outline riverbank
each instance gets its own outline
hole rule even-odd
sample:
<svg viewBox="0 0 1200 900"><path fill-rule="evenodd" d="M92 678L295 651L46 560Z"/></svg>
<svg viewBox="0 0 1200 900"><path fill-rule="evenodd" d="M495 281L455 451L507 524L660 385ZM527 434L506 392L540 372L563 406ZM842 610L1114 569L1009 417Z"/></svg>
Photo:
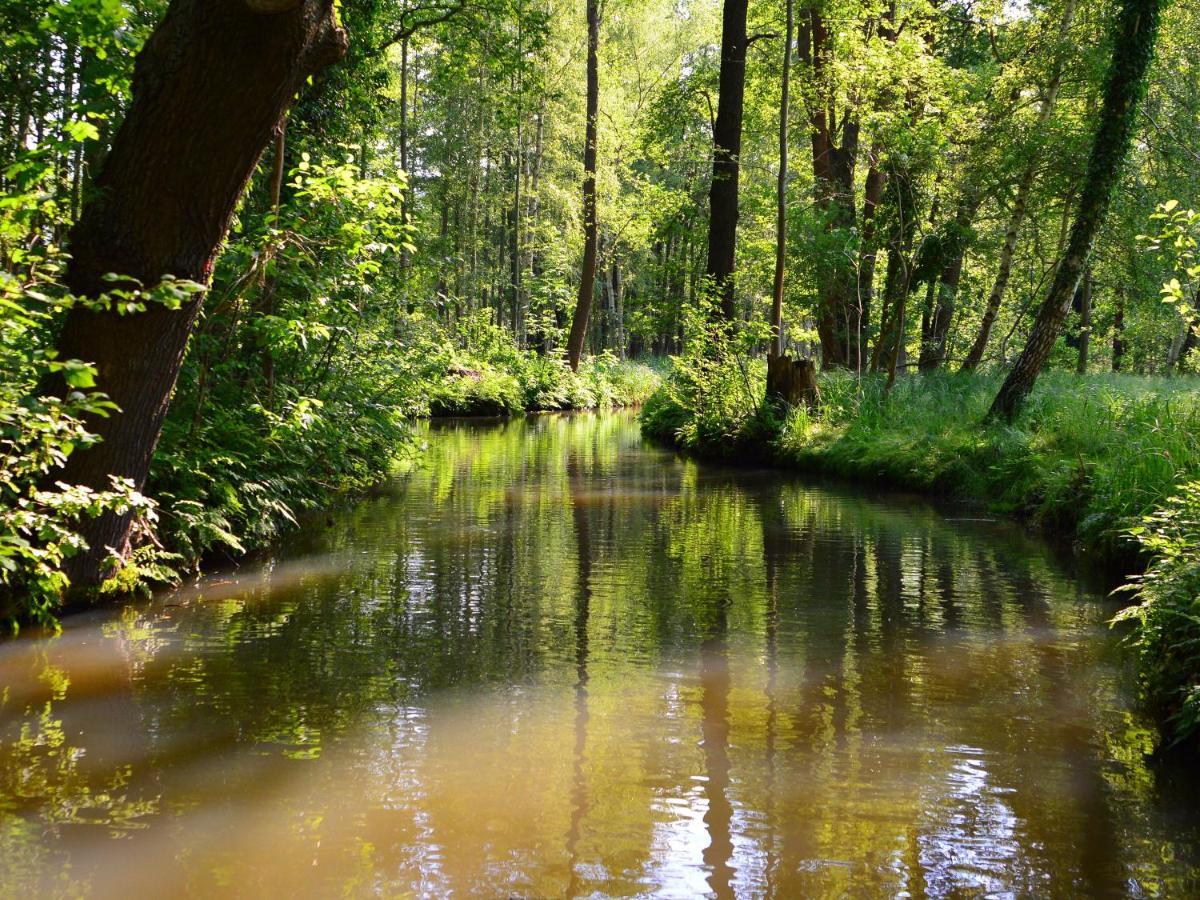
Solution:
<svg viewBox="0 0 1200 900"><path fill-rule="evenodd" d="M920 376L901 379L889 394L880 380L822 377L822 409L814 415L797 410L782 421L761 406L762 376L754 367L743 367L723 377L717 372L673 374L646 404L641 415L644 434L710 458L754 458L787 467L926 492L978 504L1071 538L1100 562L1116 563L1127 572L1145 570L1128 582L1137 604L1118 617L1135 623L1129 639L1137 651L1144 694L1176 739L1193 739L1200 730L1200 523L1200 380L1053 374L1044 377L1019 419L1011 425L981 425L999 381L991 375Z"/></svg>
<svg viewBox="0 0 1200 900"><path fill-rule="evenodd" d="M183 497L171 482L179 483L179 468L170 468L178 459L197 460L197 448L169 444L155 461L155 475L147 492L160 500L160 537L167 552L175 555L174 565L159 578L197 569L202 559L214 553L235 558L262 547L294 527L300 513L314 513L373 487L400 467L420 459L422 448L414 438L410 424L417 419L462 416L508 417L537 412L622 408L643 404L661 382L657 368L642 361L618 361L609 355L585 360L576 374L560 358L512 348L502 359L471 356L449 362L410 387L411 403L376 417L371 426L358 430L343 427L354 421L349 413L328 416L303 428L304 435L290 433L290 452L271 453L260 461L242 456L236 466L205 465L204 474L215 476L204 489ZM228 437L212 449L230 459ZM156 572L136 571L126 577L140 581ZM196 467L191 468L191 485L199 485Z"/></svg>
<svg viewBox="0 0 1200 900"><path fill-rule="evenodd" d="M30 622L54 628L57 615L170 584L199 570L203 561L234 562L299 527L299 521L364 493L422 453L410 424L421 418L451 416L513 416L537 412L620 408L641 405L658 386L661 374L653 362L619 360L608 354L587 359L574 373L558 355L543 355L503 338L486 342L441 343L436 354L410 353L393 383L378 387L347 380L323 395L276 403L275 410L247 399L234 388L200 403L189 384L167 420L144 494L128 491L101 498L104 505L130 504L137 520L134 542L98 590L74 591L65 574L67 560L78 550L77 529L82 518L97 514L103 504L67 486L60 495L34 491L31 500L0 517L0 599L0 621L13 629ZM57 411L63 424L37 435L50 451L76 434L86 435L80 420ZM38 470L31 467L26 479L32 483Z"/></svg>

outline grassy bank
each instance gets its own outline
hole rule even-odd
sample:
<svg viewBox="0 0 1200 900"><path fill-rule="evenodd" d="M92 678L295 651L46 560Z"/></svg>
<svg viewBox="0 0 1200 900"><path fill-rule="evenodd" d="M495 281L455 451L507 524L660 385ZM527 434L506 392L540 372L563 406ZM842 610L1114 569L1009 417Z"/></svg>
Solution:
<svg viewBox="0 0 1200 900"><path fill-rule="evenodd" d="M452 415L513 415L531 411L604 408L644 403L661 381L656 367L603 355L591 358L574 374L559 355L518 347L508 333L480 314L447 328L418 315L403 322L402 340L388 335L382 346L353 346L337 354L332 337L325 352L316 351L317 367L298 365L299 373L261 385L262 357L221 359L213 350L231 343L219 330L202 334L180 379L143 494L120 478L104 493L70 485L45 486L47 478L63 460L93 443L87 416L118 414L94 388L96 372L84 363L70 368L42 355L35 339L44 322L27 318L18 333L10 319L0 330L0 361L12 361L11 376L0 380L0 622L13 627L30 621L53 625L66 596L76 606L178 580L208 557L236 557L265 545L296 525L301 514L325 508L374 485L419 451L409 426L416 417ZM111 559L108 576L98 593L73 591L66 574L69 559L81 550L80 523L107 510L130 511L136 520L133 544ZM35 394L48 373L64 369L76 390L65 400Z"/></svg>
<svg viewBox="0 0 1200 900"><path fill-rule="evenodd" d="M584 360L578 372L572 372L560 358L521 353L508 360L495 361L475 360L453 363L443 377L429 385L428 414L435 417L456 416L510 416L524 413L640 406L651 396L660 382L659 370L646 362L620 361L609 355Z"/></svg>
<svg viewBox="0 0 1200 900"><path fill-rule="evenodd" d="M822 409L813 415L797 410L782 420L761 406L762 372L755 366L733 362L679 367L642 409L643 432L704 455L726 457L755 455L781 465L930 492L982 505L1073 537L1083 548L1133 569L1148 566L1130 585L1135 603L1122 617L1135 623L1130 637L1139 656L1146 697L1179 738L1197 735L1200 726L1200 380L1053 374L1042 379L1021 417L1011 425L981 425L999 381L989 375L903 377L889 394L879 379L822 378Z"/></svg>

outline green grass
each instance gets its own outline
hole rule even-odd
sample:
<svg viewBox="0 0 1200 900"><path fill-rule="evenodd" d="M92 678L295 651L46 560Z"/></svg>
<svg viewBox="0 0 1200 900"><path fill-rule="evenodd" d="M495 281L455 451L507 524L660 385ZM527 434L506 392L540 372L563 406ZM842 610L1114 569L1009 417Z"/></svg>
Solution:
<svg viewBox="0 0 1200 900"><path fill-rule="evenodd" d="M608 355L585 360L576 374L559 358L523 353L497 363L476 361L455 366L446 376L429 386L429 411L432 416L511 416L525 412L598 409L641 405L654 391L660 382L660 373L652 366L638 361L619 361Z"/></svg>
<svg viewBox="0 0 1200 900"><path fill-rule="evenodd" d="M1130 570L1147 564L1147 575L1131 584L1140 605L1126 617L1138 623L1131 637L1139 655L1146 698L1172 725L1178 738L1200 733L1200 525L1200 443L1200 379L1051 373L1043 377L1018 419L1011 425L981 423L1000 382L992 375L944 375L904 377L887 393L881 380L823 376L820 412L793 411L783 422L760 406L762 375L756 367L744 387L733 388L738 378L676 371L643 408L644 432L709 456L755 453L782 465L949 496L1021 518L1076 539L1081 546ZM710 421L717 409L727 420L722 427ZM723 402L708 396L716 389L727 393Z"/></svg>

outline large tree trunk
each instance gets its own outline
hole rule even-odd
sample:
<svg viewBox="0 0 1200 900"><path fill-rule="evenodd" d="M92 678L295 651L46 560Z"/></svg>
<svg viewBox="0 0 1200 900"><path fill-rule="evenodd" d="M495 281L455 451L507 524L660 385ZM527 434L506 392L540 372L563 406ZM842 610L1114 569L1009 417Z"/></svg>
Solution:
<svg viewBox="0 0 1200 900"><path fill-rule="evenodd" d="M587 0L587 17L588 39L583 199L584 237L584 250L580 284L567 347L568 362L573 372L578 368L588 327L588 322L592 307L597 263L597 215L596 202L597 128L599 89L598 61L599 25L598 0Z"/></svg>
<svg viewBox="0 0 1200 900"><path fill-rule="evenodd" d="M982 360L1009 282L1018 239L1034 183L1040 158L1035 154L1028 163L1021 176L1009 216L1001 249L997 274L987 300L979 331L961 367L962 372L973 372ZM1064 60L1060 57L1054 68L1039 109L1034 134L1040 134L1052 114L1061 85L1064 72ZM1076 0L1068 0L1064 9L1058 32L1059 47L1064 46L1075 15Z"/></svg>
<svg viewBox="0 0 1200 900"><path fill-rule="evenodd" d="M1051 352L1070 306L1079 281L1087 265L1096 235L1104 219L1122 165L1131 145L1138 104L1144 90L1145 76L1153 56L1158 27L1161 0L1124 0L1115 36L1113 55L1105 89L1104 102L1068 247L1032 329L1024 349L998 393L989 412L989 418L1011 420L1028 395Z"/></svg>
<svg viewBox="0 0 1200 900"><path fill-rule="evenodd" d="M739 179L747 40L746 28L748 0L724 0L718 107L714 127L713 165L710 192L710 220L706 271L720 304L721 314L727 322L737 317L734 280Z"/></svg>
<svg viewBox="0 0 1200 900"><path fill-rule="evenodd" d="M290 103L309 77L345 54L346 34L337 24L332 0L175 0L139 55L135 71L132 102L92 195L71 235L67 283L74 294L96 297L114 286L104 278L112 272L152 287L166 275L205 283L242 191ZM98 385L121 409L121 413L90 423L103 442L71 457L57 479L98 488L107 487L109 474L127 478L142 488L201 300L193 298L177 312L153 303L145 312L129 315L75 308L67 316L57 347L61 357L92 360L98 368ZM106 548L125 553L132 521L128 515L106 515L85 522L80 530L91 549L72 560L68 572L76 588L96 585L102 577Z"/></svg>
<svg viewBox="0 0 1200 900"><path fill-rule="evenodd" d="M787 0L781 83L781 95L779 119L779 166L776 202L777 209L776 252L771 319L772 334L768 354L769 359L779 358L783 353L784 338L783 329L783 306L787 235L787 212L786 207L788 172L788 140L790 69L792 50L792 37L794 22L794 9L793 0Z"/></svg>

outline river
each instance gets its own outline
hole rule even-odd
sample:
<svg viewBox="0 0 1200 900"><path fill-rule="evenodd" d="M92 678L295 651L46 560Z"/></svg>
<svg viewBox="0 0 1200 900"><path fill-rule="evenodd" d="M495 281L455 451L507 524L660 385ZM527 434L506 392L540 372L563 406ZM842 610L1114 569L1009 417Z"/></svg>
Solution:
<svg viewBox="0 0 1200 900"><path fill-rule="evenodd" d="M908 495L873 496L783 473L702 465L643 442L630 413L428 424L423 464L346 510L310 520L270 555L124 609L70 616L58 637L26 636L0 646L0 895L47 896L557 896L1195 895L1200 889L1200 789L1183 773L1147 762L1155 731L1132 704L1130 664L1107 625L1113 602L1085 587L1051 549L1004 521L938 510Z"/></svg>

